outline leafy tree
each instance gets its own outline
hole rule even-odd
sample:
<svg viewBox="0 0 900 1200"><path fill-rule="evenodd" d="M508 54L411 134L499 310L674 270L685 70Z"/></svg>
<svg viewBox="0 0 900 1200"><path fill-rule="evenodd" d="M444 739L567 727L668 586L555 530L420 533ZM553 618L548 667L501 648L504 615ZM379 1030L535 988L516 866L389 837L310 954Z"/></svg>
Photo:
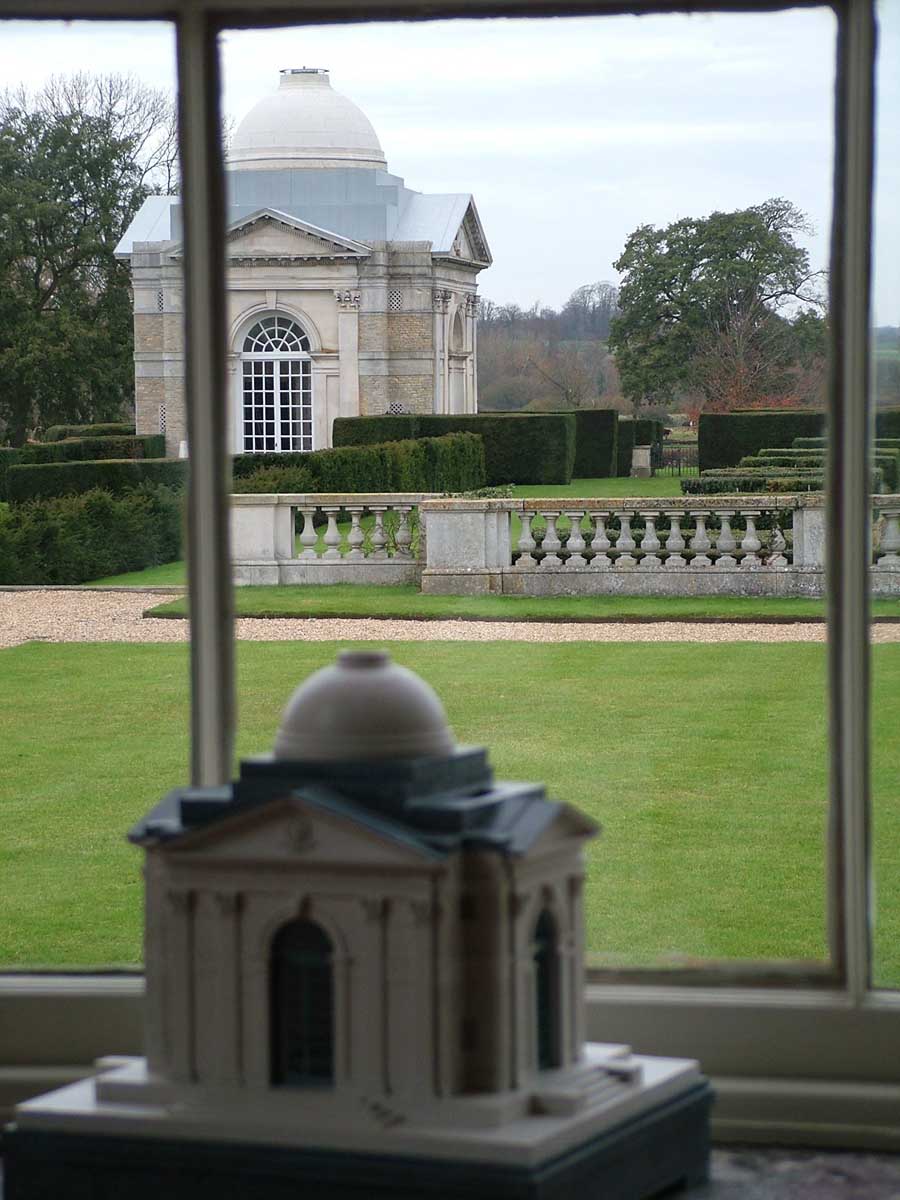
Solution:
<svg viewBox="0 0 900 1200"><path fill-rule="evenodd" d="M624 276L618 297L620 314L612 319L609 345L615 356L624 394L636 406L670 402L678 392L692 388L707 394L711 388L746 397L749 387L755 395L772 384L771 375L788 369L792 340L785 327L797 302L821 307L820 288L822 273L810 271L808 252L795 242L796 234L811 232L807 217L786 200L773 198L760 205L729 213L716 212L705 218L684 218L663 229L641 225L628 239L623 254L614 265ZM729 361L735 369L727 383Z"/></svg>
<svg viewBox="0 0 900 1200"><path fill-rule="evenodd" d="M32 430L54 423L80 423L118 417L133 395L132 330L129 271L114 255L115 246L140 204L155 188L171 186L175 155L174 107L165 95L124 76L56 78L34 98L22 91L0 96L0 418L10 443L20 445Z"/></svg>

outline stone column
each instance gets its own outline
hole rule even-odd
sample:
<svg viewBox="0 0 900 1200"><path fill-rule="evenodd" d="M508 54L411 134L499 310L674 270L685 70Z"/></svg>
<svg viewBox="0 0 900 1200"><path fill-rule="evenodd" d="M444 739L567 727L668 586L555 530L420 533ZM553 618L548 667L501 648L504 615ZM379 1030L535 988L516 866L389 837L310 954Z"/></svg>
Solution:
<svg viewBox="0 0 900 1200"><path fill-rule="evenodd" d="M435 414L447 413L449 404L448 355L448 328L450 292L443 289L433 289L434 331L433 337L434 347L434 391L433 410Z"/></svg>
<svg viewBox="0 0 900 1200"><path fill-rule="evenodd" d="M360 415L359 377L359 313L360 295L358 291L343 290L334 292L338 307L338 335L340 400L339 409L341 417L352 417ZM331 435L329 430L328 444L331 445Z"/></svg>
<svg viewBox="0 0 900 1200"><path fill-rule="evenodd" d="M467 363L467 383L465 412L475 414L478 410L477 389L476 332L477 322L476 318L477 308L477 298L473 295L466 297L466 307L468 330L467 347L469 351L469 357Z"/></svg>

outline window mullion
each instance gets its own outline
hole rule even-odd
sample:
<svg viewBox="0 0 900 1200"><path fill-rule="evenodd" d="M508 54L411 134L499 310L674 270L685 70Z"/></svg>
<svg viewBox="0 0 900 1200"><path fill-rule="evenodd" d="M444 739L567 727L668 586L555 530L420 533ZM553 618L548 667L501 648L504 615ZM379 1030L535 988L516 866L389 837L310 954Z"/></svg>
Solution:
<svg viewBox="0 0 900 1200"><path fill-rule="evenodd" d="M196 786L220 785L230 778L234 729L234 662L228 499L230 487L225 404L225 332L224 209L218 57L215 28L199 9L181 12L177 27L178 98L185 255L186 412L190 460L188 500L188 585L191 615L202 618L191 621L191 734L192 780Z"/></svg>
<svg viewBox="0 0 900 1200"><path fill-rule="evenodd" d="M838 50L836 133L836 182L831 293L833 356L829 417L830 471L828 497L829 647L831 778L830 904L832 955L853 1000L860 1004L870 985L870 958L869 601L870 531L871 517L869 451L869 349L874 119L875 12L872 0L848 0L841 16Z"/></svg>

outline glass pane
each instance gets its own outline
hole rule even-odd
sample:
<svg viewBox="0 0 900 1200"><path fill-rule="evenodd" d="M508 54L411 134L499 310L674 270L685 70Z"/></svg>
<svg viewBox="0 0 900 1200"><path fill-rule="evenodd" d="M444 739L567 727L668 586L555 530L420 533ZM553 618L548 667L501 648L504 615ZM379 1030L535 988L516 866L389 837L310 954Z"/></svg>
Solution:
<svg viewBox="0 0 900 1200"><path fill-rule="evenodd" d="M178 245L174 29L164 22L2 22L0 122L5 155L0 193L3 390L0 409L0 582L33 588L0 596L0 926L0 969L138 967L142 956L142 884L140 854L125 840L128 828L189 771L187 731L188 665L185 645L189 633L183 621L151 635L141 612L159 600L152 587L179 587L184 583L182 505L186 482L187 436L183 397L183 300L180 273L149 254L131 266L133 243L155 239ZM36 474L13 496L5 466ZM85 584L134 588L112 592L65 590ZM67 486L51 483L62 463ZM26 487L40 489L26 506Z"/></svg>
<svg viewBox="0 0 900 1200"><path fill-rule="evenodd" d="M587 618L571 626L515 626L508 645L477 629L451 644L396 644L395 656L436 684L461 740L489 745L500 777L538 779L603 823L604 836L590 847L586 896L588 944L597 965L671 967L753 959L827 966L825 877L826 769L825 663L821 563L799 573L801 523L816 524L825 453L803 456L795 439L823 436L827 337L821 303L830 227L835 19L824 8L783 13L495 21L244 31L223 34L224 105L233 129L227 160L233 221L269 205L321 231L364 242L445 236L412 216L421 196L473 194L493 265L483 268L473 219L432 245L454 280L423 255L419 288L400 264L380 292L344 262L339 306L318 289L324 264L295 268L306 290L276 293L278 327L294 316L310 336L315 372L301 359L302 391L281 390L305 449L322 412L347 411L345 331L357 335L359 412L464 412L472 317L453 289L478 288L477 401L479 413L614 409L620 419L620 461L562 482L515 480L516 498L557 498L561 567L578 551L569 510L585 497L580 535L592 579L605 539L593 519L601 498L635 497L633 512L606 520L612 579L622 558L686 561L674 597L640 584L611 588L574 585L577 596L452 598L478 615ZM338 645L269 648L271 696L264 702L251 682L259 647L244 647L238 748L245 755L270 745L280 705L299 676L334 657ZM736 455L721 450L703 468L737 469L740 459L774 455L774 469L755 461L726 492L683 496L682 484L698 483L697 418L726 416L750 408L757 432ZM347 145L262 132L274 96L327 104L357 131ZM616 348L610 340L634 264L654 266L649 228L666 232L673 296L630 300L637 331ZM652 478L631 478L634 419L659 421L670 437L652 436ZM346 610L376 616L401 603L395 588L359 589ZM242 264L229 297L234 321L255 302ZM554 551L545 519L532 523L540 564ZM589 623L631 615L667 621L664 626ZM374 516L361 514L363 560L373 549ZM348 566L350 520L342 513L337 552ZM288 250L293 234L272 228L266 245ZM240 589L241 608L263 603L263 593ZM303 602L335 607L336 588L315 601L307 588ZM324 554L325 520L319 513L316 552ZM706 569L723 587L690 583ZM766 498L778 491L803 499L776 505ZM390 558L397 518L385 516ZM293 61L306 68L260 71Z"/></svg>
<svg viewBox="0 0 900 1200"><path fill-rule="evenodd" d="M874 326L872 342L875 414L872 468L882 472L879 497L874 510L874 568L875 615L889 622L874 624L872 672L872 780L875 917L873 952L873 984L881 988L900 989L900 739L897 734L900 711L900 648L897 621L900 617L900 481L896 476L900 458L900 123L900 3L896 0L881 0L878 6L880 28L877 75L877 115L878 149L876 167L873 314Z"/></svg>

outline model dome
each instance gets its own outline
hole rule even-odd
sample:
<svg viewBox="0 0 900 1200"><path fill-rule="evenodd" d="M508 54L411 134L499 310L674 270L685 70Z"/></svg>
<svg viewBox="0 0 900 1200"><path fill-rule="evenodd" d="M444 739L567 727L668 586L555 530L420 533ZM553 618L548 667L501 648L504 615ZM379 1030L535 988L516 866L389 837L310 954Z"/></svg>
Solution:
<svg viewBox="0 0 900 1200"><path fill-rule="evenodd" d="M386 160L377 136L369 120L352 101L332 89L327 70L303 68L281 70L279 90L257 103L237 126L228 155L228 167L239 170L264 170L313 167L343 167L386 168Z"/></svg>
<svg viewBox="0 0 900 1200"><path fill-rule="evenodd" d="M452 754L456 744L443 707L434 690L412 671L392 663L388 654L382 651L346 651L339 654L337 663L313 674L294 693L285 709L274 747L274 757L279 760L321 762L388 760Z"/></svg>

